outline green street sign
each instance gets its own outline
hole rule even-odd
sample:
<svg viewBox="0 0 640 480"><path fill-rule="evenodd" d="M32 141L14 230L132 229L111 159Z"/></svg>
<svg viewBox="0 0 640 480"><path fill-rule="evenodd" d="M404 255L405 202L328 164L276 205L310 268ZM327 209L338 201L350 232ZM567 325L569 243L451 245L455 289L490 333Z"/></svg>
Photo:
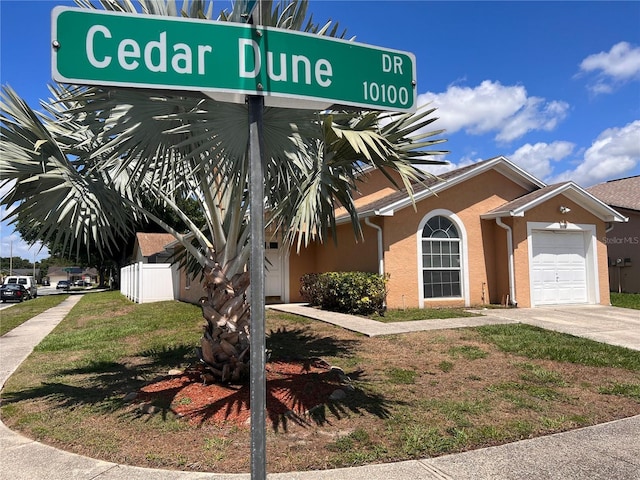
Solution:
<svg viewBox="0 0 640 480"><path fill-rule="evenodd" d="M340 104L375 109L409 112L415 110L415 57L410 53L293 31L232 23L56 7L52 13L52 75L54 80L65 83L177 90L202 91L221 101L244 102L244 95L264 95L266 105L304 108Z"/></svg>

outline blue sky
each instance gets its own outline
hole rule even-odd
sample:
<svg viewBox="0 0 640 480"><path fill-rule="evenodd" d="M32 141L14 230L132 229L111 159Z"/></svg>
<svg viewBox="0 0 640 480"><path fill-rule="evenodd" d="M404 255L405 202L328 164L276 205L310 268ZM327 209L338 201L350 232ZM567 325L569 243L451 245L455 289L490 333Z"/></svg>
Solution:
<svg viewBox="0 0 640 480"><path fill-rule="evenodd" d="M360 42L412 52L416 55L419 103L432 102L438 109L439 120L432 125L434 129L446 129L444 149L452 151L446 158L452 165L438 168L435 173L502 154L548 184L571 179L584 187L612 179L640 175L640 2L483 2L371 1L311 0L309 9L316 22L335 20ZM0 0L0 83L11 85L34 108L48 93L46 86L50 80L50 12L55 5L72 5L72 2ZM3 223L0 256L9 256L9 244L13 241L13 254L32 259L34 253ZM214 12L230 8L231 0L214 1ZM47 257L44 250L36 258Z"/></svg>

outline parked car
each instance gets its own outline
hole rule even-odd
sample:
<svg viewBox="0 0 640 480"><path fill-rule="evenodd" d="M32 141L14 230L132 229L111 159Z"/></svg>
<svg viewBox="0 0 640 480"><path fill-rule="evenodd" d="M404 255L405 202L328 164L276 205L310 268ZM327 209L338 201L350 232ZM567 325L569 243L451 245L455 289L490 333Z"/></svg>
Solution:
<svg viewBox="0 0 640 480"><path fill-rule="evenodd" d="M57 282L56 289L62 289L69 290L71 286L71 282L66 280L62 280Z"/></svg>
<svg viewBox="0 0 640 480"><path fill-rule="evenodd" d="M9 276L5 278L4 284L18 284L22 285L26 288L29 293L30 298L37 298L37 289L34 277L30 276Z"/></svg>
<svg viewBox="0 0 640 480"><path fill-rule="evenodd" d="M16 301L21 302L27 300L31 298L30 293L24 285L16 283L11 283L0 286L0 299L3 303L7 301Z"/></svg>

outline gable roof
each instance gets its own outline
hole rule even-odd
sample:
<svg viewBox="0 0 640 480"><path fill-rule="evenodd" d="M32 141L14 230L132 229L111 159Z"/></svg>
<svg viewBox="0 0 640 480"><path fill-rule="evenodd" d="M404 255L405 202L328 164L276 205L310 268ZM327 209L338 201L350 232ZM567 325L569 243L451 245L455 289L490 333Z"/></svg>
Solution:
<svg viewBox="0 0 640 480"><path fill-rule="evenodd" d="M548 185L520 168L503 156L499 156L462 167L427 179L420 183L414 184L413 202L416 202L437 194L492 169L503 175L531 192L482 215L481 218L486 219L509 216L523 216L529 210L554 197L561 194L579 204L603 221L612 222L626 222L628 219L602 201L573 182L566 182L552 185ZM412 200L405 188L394 192L382 198L358 207L357 211L360 218L375 216L392 216L396 211L413 204ZM335 220L338 224L350 221L350 217L342 210ZM639 190L633 192L640 197ZM632 194L628 198L635 198Z"/></svg>
<svg viewBox="0 0 640 480"><path fill-rule="evenodd" d="M608 222L624 222L629 220L573 182L565 182L544 187L502 205L480 216L484 219L513 216L523 217L527 211L539 205L556 196L561 194L579 204L587 210L602 220Z"/></svg>
<svg viewBox="0 0 640 480"><path fill-rule="evenodd" d="M493 158L468 165L439 175L435 177L430 177L420 183L414 184L413 202L417 202L425 198L430 197L492 169L497 171L518 184L529 190L538 189L545 186L543 182L526 172L503 156ZM372 216L392 216L395 211L413 205L412 200L405 188L385 197L361 206L357 209L359 217L364 218ZM348 214L342 212L336 219L336 223L343 223L350 220Z"/></svg>
<svg viewBox="0 0 640 480"><path fill-rule="evenodd" d="M175 240L173 235L166 233L150 233L136 232L136 241L143 257L149 257L164 252L165 246L166 246Z"/></svg>
<svg viewBox="0 0 640 480"><path fill-rule="evenodd" d="M592 186L587 189L588 192L610 206L640 211L640 176L634 176L625 178L613 180Z"/></svg>

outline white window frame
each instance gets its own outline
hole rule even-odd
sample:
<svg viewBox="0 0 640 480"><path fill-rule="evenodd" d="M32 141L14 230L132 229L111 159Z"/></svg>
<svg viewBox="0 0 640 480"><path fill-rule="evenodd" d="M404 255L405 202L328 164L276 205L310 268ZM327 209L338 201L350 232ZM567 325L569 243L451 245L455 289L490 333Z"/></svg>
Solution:
<svg viewBox="0 0 640 480"><path fill-rule="evenodd" d="M443 300L455 300L464 299L464 306L470 306L468 266L468 245L467 240L468 236L463 223L457 215L450 210L442 209L437 209L431 211L423 217L418 226L416 235L417 243L417 261L418 295L420 308L428 307L428 302L440 302ZM448 218L454 225L458 231L460 243L460 278L461 296L450 297L424 298L423 268L422 261L423 256L422 247L422 232L427 222L432 218L438 216L442 216Z"/></svg>

